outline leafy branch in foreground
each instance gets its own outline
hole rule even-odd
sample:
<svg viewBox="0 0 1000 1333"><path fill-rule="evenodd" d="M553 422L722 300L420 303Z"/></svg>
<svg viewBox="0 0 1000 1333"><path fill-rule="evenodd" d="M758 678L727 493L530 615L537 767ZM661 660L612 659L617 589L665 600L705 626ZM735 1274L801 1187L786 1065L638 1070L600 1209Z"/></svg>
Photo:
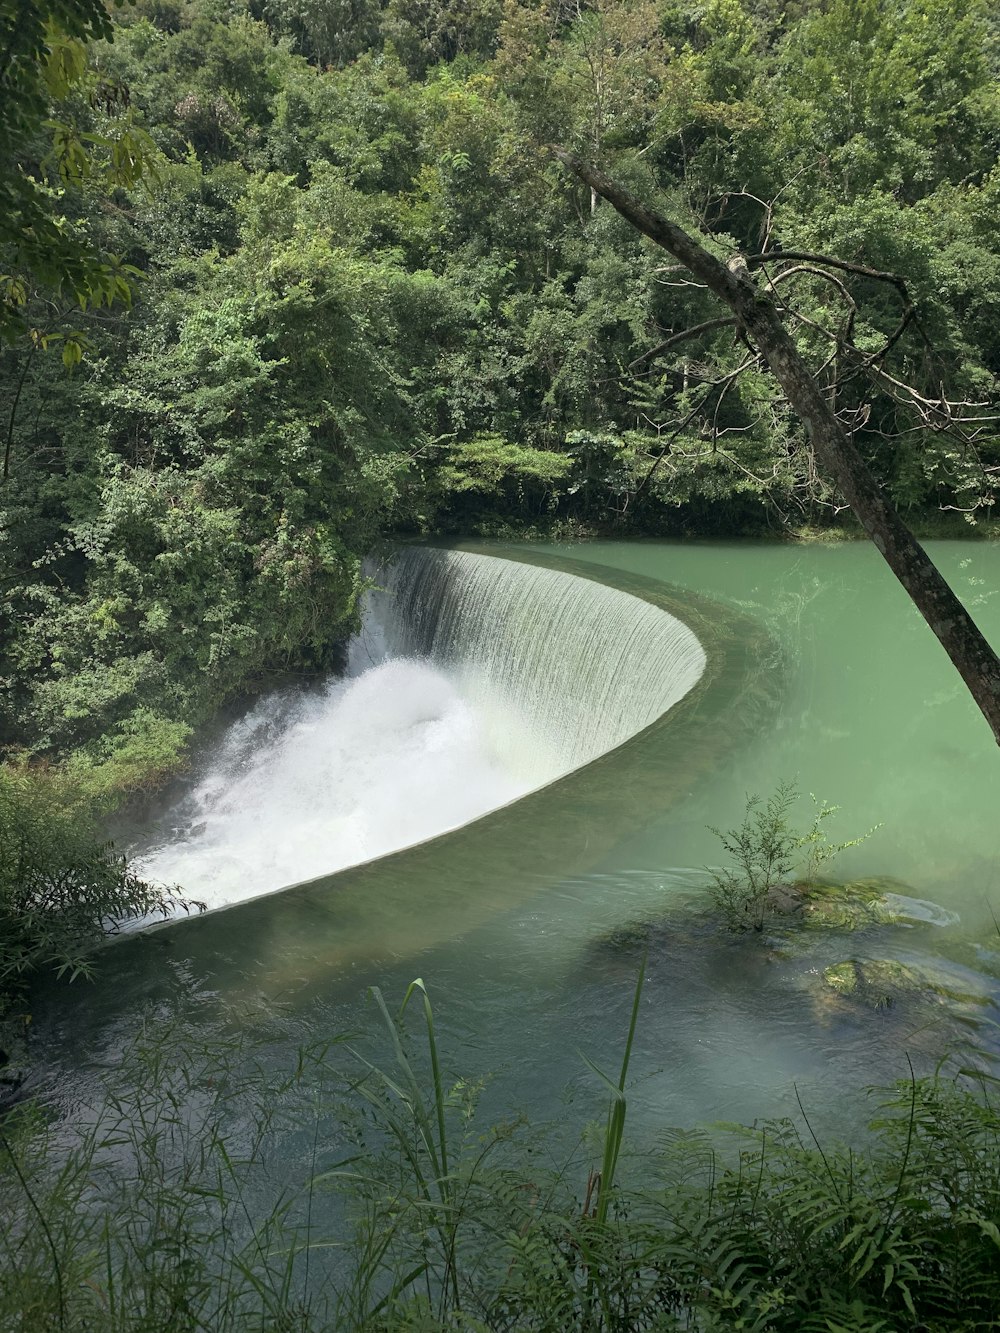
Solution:
<svg viewBox="0 0 1000 1333"><path fill-rule="evenodd" d="M664 1130L619 1173L612 1204L600 1216L574 1192L577 1158L557 1168L509 1125L483 1130L474 1124L475 1094L463 1080L446 1087L432 1010L424 1006L425 1051L411 1050L401 1021L379 1002L392 1056L384 1068L366 1058L361 1082L346 1079L321 1049L301 1052L293 1068L270 1073L243 1043L223 1040L198 1051L188 1025L146 1036L125 1058L123 1093L111 1085L69 1137L27 1106L0 1125L0 1328L60 1329L61 1333L290 1333L462 1330L466 1333L623 1333L740 1330L762 1333L869 1333L917 1328L963 1333L994 1327L1000 1319L1000 1110L991 1078L910 1078L884 1094L862 1149L819 1141L806 1118L726 1130ZM358 1114L365 1131L348 1159L317 1175L320 1145L335 1145ZM353 1236L337 1205L320 1220L318 1183L334 1184L357 1222ZM313 1144L300 1165L307 1178L288 1179L291 1157L273 1151L288 1140ZM621 1141L614 1097L607 1141L616 1165ZM626 1048L619 1094L628 1070L631 1036Z"/></svg>
<svg viewBox="0 0 1000 1333"><path fill-rule="evenodd" d="M183 900L178 889L146 883L99 832L94 818L74 800L67 780L55 774L7 767L0 769L0 1029L21 1027L14 1015L30 976L46 970L73 980L92 972L94 947L127 922L157 914L165 916L175 909L188 911L199 905Z"/></svg>
<svg viewBox="0 0 1000 1333"><path fill-rule="evenodd" d="M185 1021L165 1022L162 1012L121 1055L120 1077L105 1076L94 1100L75 1107L74 1123L53 1130L50 1114L41 1106L23 1102L0 1119L0 1329L74 1333L308 1333L341 1325L309 1285L307 1232L299 1205L282 1172L269 1169L276 1140L307 1125L317 1135L325 1113L324 1088L330 1076L326 1044L303 1048L279 1070L265 1068L242 1036L214 1037L202 1042Z"/></svg>

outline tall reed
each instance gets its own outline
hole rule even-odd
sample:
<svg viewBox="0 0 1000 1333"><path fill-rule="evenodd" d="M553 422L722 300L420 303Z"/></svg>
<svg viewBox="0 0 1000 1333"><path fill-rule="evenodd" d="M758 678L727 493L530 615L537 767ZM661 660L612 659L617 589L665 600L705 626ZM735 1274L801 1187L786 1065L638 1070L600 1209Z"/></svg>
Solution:
<svg viewBox="0 0 1000 1333"><path fill-rule="evenodd" d="M616 1332L741 1329L769 1333L864 1333L919 1328L968 1332L1000 1326L1000 1106L988 1075L910 1079L885 1096L864 1150L819 1142L807 1123L774 1122L720 1137L718 1131L673 1131L623 1165L627 1102L644 975L639 972L616 1080L588 1059L609 1095L597 1169L585 1191L586 1166L578 1153L560 1167L547 1162L538 1138L520 1119L481 1127L476 1111L481 1084L448 1076L434 1010L423 981L415 981L395 1014L379 992L373 998L390 1054L383 1062L347 1043L304 1050L290 1070L270 1071L238 1041L191 1051L189 1034L154 1034L130 1054L127 1091L110 1090L67 1148L67 1130L34 1105L5 1116L0 1147L0 1333L387 1333L398 1330ZM275 1178L267 1162L289 1134L300 1143L301 1179ZM414 1040L405 1023L417 1008L421 1022Z"/></svg>

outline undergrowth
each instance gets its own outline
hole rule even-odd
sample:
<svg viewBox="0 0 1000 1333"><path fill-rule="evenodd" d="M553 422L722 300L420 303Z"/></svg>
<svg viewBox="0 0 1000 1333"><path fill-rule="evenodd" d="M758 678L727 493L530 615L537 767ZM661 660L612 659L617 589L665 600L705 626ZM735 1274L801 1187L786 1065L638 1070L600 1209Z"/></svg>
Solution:
<svg viewBox="0 0 1000 1333"><path fill-rule="evenodd" d="M16 1051L29 1018L28 988L33 977L45 971L72 980L90 974L95 948L126 921L198 907L182 898L177 888L149 884L141 878L101 832L97 812L79 797L74 784L62 772L0 763L0 1067L5 1063L4 1050Z"/></svg>
<svg viewBox="0 0 1000 1333"><path fill-rule="evenodd" d="M732 1329L798 1333L990 1329L1000 1322L1000 1115L993 1081L984 1076L912 1078L881 1094L864 1148L819 1142L805 1117L740 1129L666 1130L619 1173L640 980L619 1075L610 1079L591 1063L609 1098L590 1168L579 1154L561 1168L552 1166L539 1135L520 1119L483 1127L476 1112L480 1084L449 1076L424 983L412 985L398 1014L375 992L386 1041L380 1054L345 1042L301 1052L293 1067L277 1073L232 1041L179 1057L180 1034L148 1036L128 1056L127 1093L107 1094L74 1131L47 1118L41 1106L22 1107L0 1125L0 1328L6 1333L317 1333L321 1330L579 1331L583 1333ZM417 1001L420 1030L407 1031Z"/></svg>

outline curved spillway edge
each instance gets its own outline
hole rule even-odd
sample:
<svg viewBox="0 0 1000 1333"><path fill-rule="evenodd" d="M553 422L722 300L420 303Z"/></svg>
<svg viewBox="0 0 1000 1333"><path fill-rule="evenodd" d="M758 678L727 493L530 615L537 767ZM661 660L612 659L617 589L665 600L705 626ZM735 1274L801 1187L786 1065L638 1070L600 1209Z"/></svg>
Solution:
<svg viewBox="0 0 1000 1333"><path fill-rule="evenodd" d="M781 688L776 646L759 622L701 596L616 570L516 548L486 548L470 552L570 574L623 591L682 620L704 650L704 671L684 696L635 735L530 794L457 829L381 858L225 908L124 939L115 947L114 984L127 989L129 976L144 990L163 957L185 957L185 966L226 986L306 989L352 961L409 953L465 931L596 862L622 838L662 815L729 751L765 724Z"/></svg>

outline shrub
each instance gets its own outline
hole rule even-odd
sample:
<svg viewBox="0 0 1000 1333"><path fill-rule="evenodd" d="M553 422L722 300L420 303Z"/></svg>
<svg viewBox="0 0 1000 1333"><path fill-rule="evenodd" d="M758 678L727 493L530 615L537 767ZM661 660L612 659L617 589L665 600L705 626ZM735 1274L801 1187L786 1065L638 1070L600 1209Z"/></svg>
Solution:
<svg viewBox="0 0 1000 1333"><path fill-rule="evenodd" d="M870 1333L922 1328L934 1333L1000 1327L1000 1113L989 1080L910 1079L885 1095L863 1150L817 1140L809 1125L780 1121L743 1129L669 1130L631 1160L625 1177L586 1182L586 1162L552 1167L512 1123L484 1130L475 1122L476 1085L447 1080L426 991L417 983L406 997L422 1003L425 1039L415 1044L376 993L389 1040L385 1068L361 1056L360 1079L314 1047L277 1072L258 1063L238 1037L218 1039L199 1051L188 1024L158 1028L124 1056L124 1089L87 1111L72 1148L28 1108L0 1125L0 1327L83 1333L188 1333L457 1330L467 1333L617 1333L752 1330L762 1333ZM335 1236L322 1234L316 1198L323 1179L344 1191L358 1227L352 1239L343 1217L334 1216ZM611 1101L602 1172L620 1143L630 1038L619 1081L604 1080ZM288 1181L289 1152L271 1160L277 1140L297 1140L304 1180Z"/></svg>
<svg viewBox="0 0 1000 1333"><path fill-rule="evenodd" d="M841 852L864 842L880 825L857 838L839 843L830 842L823 824L839 809L811 797L815 811L810 826L802 832L790 823L790 813L799 798L795 783L782 782L765 802L759 795L748 795L742 824L724 831L709 825L734 864L712 870L711 897L731 930L762 932L775 889L791 880L814 883L823 866Z"/></svg>
<svg viewBox="0 0 1000 1333"><path fill-rule="evenodd" d="M14 1012L32 973L52 971L71 980L90 972L94 947L123 924L155 913L168 914L173 907L191 908L174 888L150 885L140 878L108 841L101 836L92 813L78 801L64 775L48 771L3 766L0 770L0 1031L16 1026Z"/></svg>

